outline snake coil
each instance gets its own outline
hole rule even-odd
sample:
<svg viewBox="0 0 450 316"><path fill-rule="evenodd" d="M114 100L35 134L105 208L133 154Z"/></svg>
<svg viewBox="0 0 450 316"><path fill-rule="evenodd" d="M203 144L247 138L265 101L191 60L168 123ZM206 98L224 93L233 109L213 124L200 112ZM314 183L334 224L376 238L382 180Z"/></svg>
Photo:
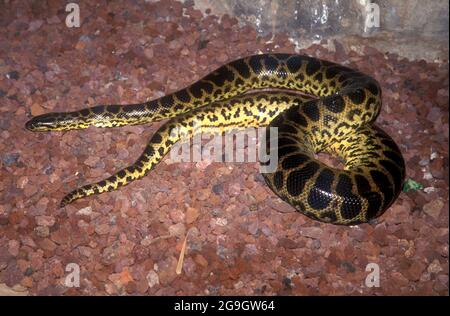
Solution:
<svg viewBox="0 0 450 316"><path fill-rule="evenodd" d="M143 153L134 164L97 183L86 185L67 194L60 203L62 207L78 199L91 195L114 190L144 176L158 164L169 151L173 144L201 132L219 132L250 127L269 126L278 128L278 139L267 137L267 146L276 144L278 152L277 170L263 175L267 184L279 197L307 216L328 223L350 225L366 222L382 214L394 201L400 192L405 174L404 160L398 147L388 135L373 124L381 108L381 89L376 80L358 71L330 62L302 55L282 54L265 54L251 56L233 61L219 68L186 88L149 102L124 106L116 105L101 105L72 112L42 114L26 122L26 128L32 131L67 130L86 128L90 126L107 127L142 124L169 118L167 122L154 134ZM343 170L332 168L317 160L314 154L319 152L326 152L340 157L346 162ZM281 91L266 91L271 88L285 89ZM293 94L290 89L307 95ZM172 133L175 128L179 133Z"/></svg>

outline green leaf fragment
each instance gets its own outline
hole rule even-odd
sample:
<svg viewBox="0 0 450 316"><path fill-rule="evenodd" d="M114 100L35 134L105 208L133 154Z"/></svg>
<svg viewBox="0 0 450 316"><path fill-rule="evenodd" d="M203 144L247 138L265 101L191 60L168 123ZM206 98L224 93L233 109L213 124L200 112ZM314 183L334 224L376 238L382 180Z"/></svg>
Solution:
<svg viewBox="0 0 450 316"><path fill-rule="evenodd" d="M411 179L406 179L403 186L403 192L410 192L408 191L413 190L415 191L423 189L423 185Z"/></svg>

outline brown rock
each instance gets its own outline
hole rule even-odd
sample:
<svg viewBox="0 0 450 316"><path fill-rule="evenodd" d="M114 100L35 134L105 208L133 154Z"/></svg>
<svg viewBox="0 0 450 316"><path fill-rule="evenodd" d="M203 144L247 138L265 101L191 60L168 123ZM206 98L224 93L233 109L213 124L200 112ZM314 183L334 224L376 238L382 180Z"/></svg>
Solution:
<svg viewBox="0 0 450 316"><path fill-rule="evenodd" d="M423 273L427 267L426 265L421 262L417 261L416 261L407 269L408 278L413 281L418 281Z"/></svg>
<svg viewBox="0 0 450 316"><path fill-rule="evenodd" d="M29 180L28 176L22 176L18 178L17 183L17 188L23 189L28 182Z"/></svg>
<svg viewBox="0 0 450 316"><path fill-rule="evenodd" d="M387 236L386 226L384 224L380 224L376 226L374 230L374 236L378 244L382 246L388 245L389 243Z"/></svg>
<svg viewBox="0 0 450 316"><path fill-rule="evenodd" d="M301 228L301 235L307 237L315 239L320 239L323 233L323 231L321 228L317 227L303 227L305 228Z"/></svg>
<svg viewBox="0 0 450 316"><path fill-rule="evenodd" d="M23 286L28 288L32 288L34 284L33 279L31 277L27 276L25 277L24 277L20 283Z"/></svg>
<svg viewBox="0 0 450 316"><path fill-rule="evenodd" d="M104 235L109 233L110 231L110 226L108 224L104 223L102 224L100 224L95 227L95 232L99 235Z"/></svg>
<svg viewBox="0 0 450 316"><path fill-rule="evenodd" d="M186 216L183 211L182 211L178 209L174 209L176 210L171 210L169 213L169 215L171 219L174 223L179 223L184 221Z"/></svg>
<svg viewBox="0 0 450 316"><path fill-rule="evenodd" d="M8 242L8 251L12 256L16 257L19 253L20 246L20 242L16 240L11 240L9 241Z"/></svg>
<svg viewBox="0 0 450 316"><path fill-rule="evenodd" d="M442 271L443 269L439 261L439 260L436 259L428 266L427 271L430 273L434 273L436 274Z"/></svg>
<svg viewBox="0 0 450 316"><path fill-rule="evenodd" d="M207 267L208 266L208 262L201 254L197 254L194 258L194 261L198 264L203 267Z"/></svg>
<svg viewBox="0 0 450 316"><path fill-rule="evenodd" d="M100 158L96 156L90 156L84 161L84 165L85 164L91 167L95 167L98 162L99 162Z"/></svg>
<svg viewBox="0 0 450 316"><path fill-rule="evenodd" d="M38 104L36 103L34 103L31 107L31 113L33 116L37 116L45 113L46 112L44 108Z"/></svg>
<svg viewBox="0 0 450 316"><path fill-rule="evenodd" d="M298 244L293 240L288 238L280 238L278 244L280 246L287 249L293 249L298 248Z"/></svg>
<svg viewBox="0 0 450 316"><path fill-rule="evenodd" d="M33 184L27 183L24 188L24 195L28 198L35 194L38 190L38 188L37 186Z"/></svg>
<svg viewBox="0 0 450 316"><path fill-rule="evenodd" d="M204 201L208 199L211 194L211 190L209 189L202 189L197 192L196 193L196 199L200 201Z"/></svg>
<svg viewBox="0 0 450 316"><path fill-rule="evenodd" d="M44 213L47 208L48 202L49 204L49 199L47 197L43 197L37 202L36 207L37 211L40 212ZM49 225L52 226L54 225ZM44 224L43 226L45 226Z"/></svg>
<svg viewBox="0 0 450 316"><path fill-rule="evenodd" d="M39 246L43 249L52 252L56 249L56 244L48 238L45 238L39 242Z"/></svg>
<svg viewBox="0 0 450 316"><path fill-rule="evenodd" d="M265 201L268 196L268 193L266 188L262 186L258 186L257 188L252 191L252 194L255 198L258 203L261 202Z"/></svg>
<svg viewBox="0 0 450 316"><path fill-rule="evenodd" d="M171 256L172 257L168 257L166 260L158 262L158 273L159 281L163 286L167 286L168 285L175 280L177 276L176 271L177 264L177 260L175 257Z"/></svg>
<svg viewBox="0 0 450 316"><path fill-rule="evenodd" d="M196 221L199 215L199 210L197 209L198 208L188 207L186 211L186 223L189 224L190 224Z"/></svg>
<svg viewBox="0 0 450 316"><path fill-rule="evenodd" d="M169 226L169 231L170 235L180 238L184 237L186 232L186 228L184 224L182 223L179 223Z"/></svg>
<svg viewBox="0 0 450 316"><path fill-rule="evenodd" d="M48 226L36 226L34 230L37 236L41 237L42 238L48 237L50 233L50 230Z"/></svg>
<svg viewBox="0 0 450 316"><path fill-rule="evenodd" d="M36 221L37 225L42 226L52 227L55 223L56 220L55 219L53 216L41 215L43 216L36 216Z"/></svg>
<svg viewBox="0 0 450 316"><path fill-rule="evenodd" d="M2 276L3 281L7 286L12 287L20 282L23 277L23 273L22 272L14 261L10 262L12 263L9 263L5 270L3 271Z"/></svg>
<svg viewBox="0 0 450 316"><path fill-rule="evenodd" d="M269 206L277 212L284 213L291 213L296 212L295 208L293 207L289 204L285 202L278 198L274 199L270 199L267 201L266 202Z"/></svg>
<svg viewBox="0 0 450 316"><path fill-rule="evenodd" d="M423 211L428 215L435 219L435 220L438 219L442 209L444 205L444 202L440 199L435 199L437 200L432 200L432 201L428 203L423 206Z"/></svg>
<svg viewBox="0 0 450 316"><path fill-rule="evenodd" d="M430 164L430 171L433 177L439 179L444 179L445 174L448 173L448 165L446 169L444 165L444 159L440 157L436 157L438 158L433 159Z"/></svg>
<svg viewBox="0 0 450 316"><path fill-rule="evenodd" d="M60 229L57 230L51 233L51 240L58 244L62 245L67 244L70 239L71 234L69 230L64 226L61 226Z"/></svg>

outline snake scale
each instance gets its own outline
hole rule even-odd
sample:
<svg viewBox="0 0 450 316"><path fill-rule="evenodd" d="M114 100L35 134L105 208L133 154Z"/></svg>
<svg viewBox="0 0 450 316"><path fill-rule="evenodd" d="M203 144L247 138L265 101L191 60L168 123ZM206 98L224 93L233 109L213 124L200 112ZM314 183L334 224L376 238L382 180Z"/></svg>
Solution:
<svg viewBox="0 0 450 316"><path fill-rule="evenodd" d="M114 190L144 176L158 164L176 142L187 139L200 132L220 133L232 129L266 126L279 128L277 139L267 137L267 145L275 145L278 152L277 170L263 175L267 184L279 197L307 216L320 221L336 224L351 225L366 222L381 215L393 202L400 192L405 176L404 160L399 149L391 137L373 124L381 109L381 88L376 80L358 71L327 61L303 55L287 54L261 54L238 59L219 68L186 88L152 101L128 105L101 105L72 112L42 114L33 118L26 123L26 128L33 131L68 130L86 128L90 126L109 127L141 124L169 119L152 137L142 154L134 164L99 182L86 185L67 194L61 202L61 207L83 197ZM321 162L314 155L319 152L325 152L342 158L346 162L343 169L332 168Z"/></svg>

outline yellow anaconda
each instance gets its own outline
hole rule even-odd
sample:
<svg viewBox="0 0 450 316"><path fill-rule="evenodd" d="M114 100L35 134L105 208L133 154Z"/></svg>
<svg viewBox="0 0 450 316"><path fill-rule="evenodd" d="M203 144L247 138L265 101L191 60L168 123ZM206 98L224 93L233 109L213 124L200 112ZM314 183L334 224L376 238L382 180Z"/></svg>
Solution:
<svg viewBox="0 0 450 316"><path fill-rule="evenodd" d="M44 114L33 118L26 123L26 128L32 131L67 130L85 128L91 125L99 127L110 127L148 123L170 118L152 137L145 150L135 163L104 180L94 184L88 184L66 195L61 202L62 207L78 199L91 195L114 190L144 176L160 162L175 142L188 138L199 132L221 132L231 129L264 126L278 127L278 139L267 137L267 145L277 146L278 154L277 171L263 175L270 188L280 197L302 213L312 218L329 223L349 225L365 222L382 214L395 200L401 189L405 174L404 161L399 149L392 139L380 129L372 125L381 108L381 89L376 80L362 73L340 65L306 56L287 54L262 54L239 59L223 66L186 88L147 103L127 105L102 105L73 112ZM327 152L339 156L345 160L344 170L331 168L317 160L314 153ZM294 94L288 90L295 90L309 96Z"/></svg>

